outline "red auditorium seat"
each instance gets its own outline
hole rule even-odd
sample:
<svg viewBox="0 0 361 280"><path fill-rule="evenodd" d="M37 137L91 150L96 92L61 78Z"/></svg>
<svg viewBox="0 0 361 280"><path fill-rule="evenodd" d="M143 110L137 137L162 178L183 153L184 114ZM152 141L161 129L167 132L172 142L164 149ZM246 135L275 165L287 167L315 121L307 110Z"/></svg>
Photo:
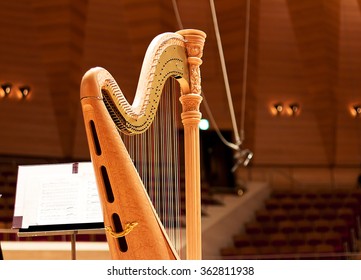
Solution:
<svg viewBox="0 0 361 280"><path fill-rule="evenodd" d="M319 197L321 196L315 198L312 204L314 208L318 209L319 210L323 209L328 207L329 203L328 205L328 199L323 197Z"/></svg>
<svg viewBox="0 0 361 280"><path fill-rule="evenodd" d="M238 234L233 237L233 243L235 247L240 247L251 246L252 244L251 240L250 235L242 233L240 234Z"/></svg>
<svg viewBox="0 0 361 280"><path fill-rule="evenodd" d="M297 231L297 225L295 221L289 220L283 220L285 221L280 221L278 225L279 227L280 232L287 234L293 233L293 232Z"/></svg>
<svg viewBox="0 0 361 280"><path fill-rule="evenodd" d="M288 214L286 210L282 209L276 209L272 211L272 217L273 221L278 222L285 220L289 219L288 218Z"/></svg>
<svg viewBox="0 0 361 280"><path fill-rule="evenodd" d="M309 259L315 259L314 248L313 246L306 244L305 245L301 245L296 248L297 256L300 259L308 260Z"/></svg>
<svg viewBox="0 0 361 280"><path fill-rule="evenodd" d="M323 233L313 231L306 233L306 244L313 246L315 246L323 243Z"/></svg>
<svg viewBox="0 0 361 280"><path fill-rule="evenodd" d="M275 198L271 197L267 199L266 199L264 203L265 204L265 208L269 210L272 210L280 208L280 198Z"/></svg>
<svg viewBox="0 0 361 280"><path fill-rule="evenodd" d="M325 208L320 211L320 217L323 219L327 220L331 220L331 221L337 218L337 210L334 208Z"/></svg>
<svg viewBox="0 0 361 280"><path fill-rule="evenodd" d="M306 233L312 231L313 229L313 225L312 221L305 219L298 221L297 224L297 228L298 232L302 233Z"/></svg>
<svg viewBox="0 0 361 280"><path fill-rule="evenodd" d="M257 221L262 223L271 221L272 219L272 215L270 211L271 210L263 209L256 210L255 217Z"/></svg>
<svg viewBox="0 0 361 280"><path fill-rule="evenodd" d="M297 254L296 248L298 247L290 245L284 245L286 246L281 246L278 248L279 254L279 259L294 259L295 257L296 252Z"/></svg>
<svg viewBox="0 0 361 280"><path fill-rule="evenodd" d="M294 232L288 236L288 242L291 246L295 247L306 244L306 235L302 233L296 232Z"/></svg>
<svg viewBox="0 0 361 280"><path fill-rule="evenodd" d="M334 193L334 197L342 200L343 199L349 196L349 192L344 190L335 190Z"/></svg>
<svg viewBox="0 0 361 280"><path fill-rule="evenodd" d="M333 246L335 251L338 252L343 252L344 250L344 248L341 233L334 231L329 231L324 234L324 243Z"/></svg>
<svg viewBox="0 0 361 280"><path fill-rule="evenodd" d="M319 245L315 246L315 258L320 259L338 259L339 257L335 251L333 246L332 246L328 244L317 244Z"/></svg>
<svg viewBox="0 0 361 280"><path fill-rule="evenodd" d="M318 193L316 192L305 192L304 196L305 198L313 200L314 199L318 197Z"/></svg>
<svg viewBox="0 0 361 280"><path fill-rule="evenodd" d="M296 201L297 205L298 208L302 210L304 210L310 208L312 206L311 199L307 197L302 197Z"/></svg>
<svg viewBox="0 0 361 280"><path fill-rule="evenodd" d="M263 233L268 234L274 233L278 232L279 228L278 229L278 224L276 222L272 221L268 222L262 223L263 231Z"/></svg>
<svg viewBox="0 0 361 280"><path fill-rule="evenodd" d="M288 244L288 239L286 234L282 233L274 233L269 235L270 245L277 246L284 246Z"/></svg>
<svg viewBox="0 0 361 280"><path fill-rule="evenodd" d="M248 234L259 234L263 232L263 228L261 223L256 221L250 221L252 222L247 222L244 227L245 227L245 232Z"/></svg>
<svg viewBox="0 0 361 280"><path fill-rule="evenodd" d="M293 199L298 199L304 196L304 192L301 190L293 190L289 193L289 197Z"/></svg>
<svg viewBox="0 0 361 280"><path fill-rule="evenodd" d="M258 248L253 246L248 246L240 248L235 248L233 258L238 259L255 259L259 258L260 253Z"/></svg>
<svg viewBox="0 0 361 280"><path fill-rule="evenodd" d="M250 244L256 247L262 247L267 246L269 245L269 241L268 234L258 234L250 237L252 243Z"/></svg>
<svg viewBox="0 0 361 280"><path fill-rule="evenodd" d="M342 206L343 205L343 201L339 198L337 197L333 197L329 199L328 203L329 207L336 208L338 208Z"/></svg>
<svg viewBox="0 0 361 280"><path fill-rule="evenodd" d="M346 197L343 201L343 206L352 209L356 214L360 214L361 212L361 207L360 203L357 198L353 197Z"/></svg>
<svg viewBox="0 0 361 280"><path fill-rule="evenodd" d="M279 248L278 246L266 245L268 246L263 246L259 248L259 254L260 254L259 258L264 260L277 259L279 258Z"/></svg>
<svg viewBox="0 0 361 280"><path fill-rule="evenodd" d="M305 219L312 221L314 221L320 218L321 216L320 210L319 210L315 208L311 207L307 209L304 209L304 213Z"/></svg>
<svg viewBox="0 0 361 280"><path fill-rule="evenodd" d="M290 209L288 212L288 216L290 220L294 221L298 221L303 219L305 218L304 215L304 211L303 211L299 209Z"/></svg>
<svg viewBox="0 0 361 280"><path fill-rule="evenodd" d="M328 200L329 199L332 197L333 197L333 191L331 190L323 190L319 192L319 197L321 197Z"/></svg>
<svg viewBox="0 0 361 280"><path fill-rule="evenodd" d="M297 204L296 206L295 200L297 200L289 197L285 197L285 198L280 199L280 206L281 208L286 210L288 211L292 209L296 208Z"/></svg>
<svg viewBox="0 0 361 280"><path fill-rule="evenodd" d="M289 193L285 191L281 190L275 190L277 191L273 191L271 195L272 198L276 198L276 199L288 197L289 195Z"/></svg>
<svg viewBox="0 0 361 280"><path fill-rule="evenodd" d="M314 221L314 227L315 231L324 233L330 230L332 222L328 221L330 220L323 219L319 219Z"/></svg>

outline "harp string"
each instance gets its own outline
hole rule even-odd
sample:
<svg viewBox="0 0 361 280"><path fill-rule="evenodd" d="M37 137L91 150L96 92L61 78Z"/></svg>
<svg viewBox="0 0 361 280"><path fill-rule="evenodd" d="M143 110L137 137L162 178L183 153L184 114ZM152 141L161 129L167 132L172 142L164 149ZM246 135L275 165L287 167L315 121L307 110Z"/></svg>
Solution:
<svg viewBox="0 0 361 280"><path fill-rule="evenodd" d="M182 253L183 232L181 216L182 212L180 162L180 155L179 134L180 120L179 85L173 78L169 78L165 84L155 119L149 129L144 133L131 136L120 134L123 140L146 189L150 199L171 241L181 256Z"/></svg>

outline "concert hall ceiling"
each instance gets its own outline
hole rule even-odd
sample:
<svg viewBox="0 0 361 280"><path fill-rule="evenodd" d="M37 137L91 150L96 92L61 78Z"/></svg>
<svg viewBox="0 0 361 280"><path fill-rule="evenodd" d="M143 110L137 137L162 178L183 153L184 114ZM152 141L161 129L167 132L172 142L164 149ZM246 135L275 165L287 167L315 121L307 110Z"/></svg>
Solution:
<svg viewBox="0 0 361 280"><path fill-rule="evenodd" d="M361 0L250 0L249 21L247 26L247 0L214 0L220 35L236 119L236 126L245 132L245 145L255 151L255 163L310 164L309 154L313 156L312 162L318 164L355 164L361 162L360 119L356 119L350 115L350 107L361 102ZM146 48L153 37L162 32L179 30L180 26L171 0L22 0L12 1L0 0L0 83L13 83L13 88L28 84L32 89L27 99L21 101L15 95L0 99L1 154L14 154L70 157L87 157L87 150L80 109L79 88L81 77L87 69L99 65L110 71L131 102L138 81L139 73ZM232 129L232 125L214 24L209 0L177 0L182 27L199 29L208 33L201 72L204 93L218 126L222 129ZM282 102L284 109L295 102L301 107L297 116L288 116L286 110L277 116L272 115L272 105ZM209 116L203 107L204 117Z"/></svg>

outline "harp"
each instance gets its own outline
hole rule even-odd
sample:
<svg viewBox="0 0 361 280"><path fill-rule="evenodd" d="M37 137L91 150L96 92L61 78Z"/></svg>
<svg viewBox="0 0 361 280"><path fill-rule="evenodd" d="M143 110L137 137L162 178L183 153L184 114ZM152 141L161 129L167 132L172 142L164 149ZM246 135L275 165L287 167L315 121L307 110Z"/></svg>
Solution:
<svg viewBox="0 0 361 280"><path fill-rule="evenodd" d="M141 172L137 169L121 135L130 135L129 138L142 135L149 130L157 115L157 109L164 95L169 95L162 92L166 89L178 87L180 93L178 97L182 108L180 118L183 125L184 139L185 228L186 259L201 259L201 213L199 132L198 127L201 116L199 109L201 101L200 68L206 34L198 30L188 29L172 33L163 33L154 38L148 48L144 59L133 104L128 103L115 80L107 70L99 67L93 68L86 72L81 83L81 103L89 148L97 183L103 214L107 240L112 259L180 259L180 255L150 197L145 185L156 181L151 174L147 177L149 182L143 182ZM170 193L173 184L166 181L157 195L162 197L164 193ZM144 149L149 148L150 144L136 144L142 158ZM162 162L162 158L155 159L151 154L147 160ZM176 86L168 87L168 81L176 81ZM143 137L154 142L155 135ZM161 142L162 149L168 144ZM162 119L157 125L163 126ZM158 211L173 212L167 209ZM172 196L180 196L179 192ZM170 98L175 99L174 94Z"/></svg>

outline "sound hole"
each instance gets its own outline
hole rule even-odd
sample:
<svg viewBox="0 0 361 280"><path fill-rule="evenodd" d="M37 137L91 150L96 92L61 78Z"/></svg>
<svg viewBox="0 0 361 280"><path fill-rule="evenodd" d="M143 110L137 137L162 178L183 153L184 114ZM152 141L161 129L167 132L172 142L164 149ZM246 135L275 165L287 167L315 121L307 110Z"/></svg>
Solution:
<svg viewBox="0 0 361 280"><path fill-rule="evenodd" d="M97 156L101 155L101 148L99 140L97 134L94 122L95 121L91 120L90 123L91 130L93 138L96 154L99 155Z"/></svg>
<svg viewBox="0 0 361 280"><path fill-rule="evenodd" d="M114 201L114 197L108 174L105 166L101 166L101 172L105 189L106 191L107 196L107 200L109 203L113 203Z"/></svg>
<svg viewBox="0 0 361 280"><path fill-rule="evenodd" d="M113 223L115 231L118 233L123 231L123 229L119 216L115 213L113 213L112 216ZM125 237L120 237L119 239L118 237L118 242L119 250L122 252L127 252L128 248L128 246Z"/></svg>

